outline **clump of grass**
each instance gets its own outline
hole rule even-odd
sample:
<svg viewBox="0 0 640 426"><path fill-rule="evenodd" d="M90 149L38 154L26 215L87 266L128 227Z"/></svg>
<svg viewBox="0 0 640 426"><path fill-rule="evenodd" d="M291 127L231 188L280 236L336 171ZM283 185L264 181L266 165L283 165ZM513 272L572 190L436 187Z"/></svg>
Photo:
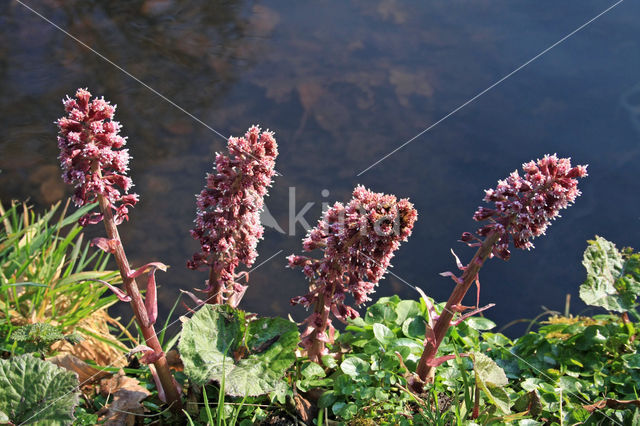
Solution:
<svg viewBox="0 0 640 426"><path fill-rule="evenodd" d="M0 323L6 340L17 327L37 323L50 323L67 332L71 332L87 319L105 309L118 300L113 294L102 297L107 288L95 280L117 284L119 279L118 272L106 270L109 255L99 250L92 250L89 242L85 242L81 226L77 225L77 220L95 207L95 205L86 206L68 215L68 201L61 210L61 202L56 203L43 214L36 214L33 208L25 203L12 202L8 207L0 206L0 296ZM86 335L92 331L86 330Z"/></svg>

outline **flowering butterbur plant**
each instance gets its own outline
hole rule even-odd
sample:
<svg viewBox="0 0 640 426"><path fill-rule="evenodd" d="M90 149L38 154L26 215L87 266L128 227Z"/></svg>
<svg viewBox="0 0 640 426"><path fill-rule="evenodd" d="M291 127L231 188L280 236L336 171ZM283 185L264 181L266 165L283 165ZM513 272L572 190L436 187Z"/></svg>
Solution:
<svg viewBox="0 0 640 426"><path fill-rule="evenodd" d="M455 314L463 312L468 308L460 304L472 284L476 282L479 291L478 273L486 259L494 255L506 261L510 256L509 245L512 240L515 248L528 249L533 247L531 239L544 234L551 221L559 216L559 210L566 208L580 195L577 179L587 175L586 166L571 166L570 159L559 158L555 155L545 155L542 159L523 164L523 177L515 170L507 179L498 181L496 189L486 190L485 201L494 203L494 208L479 207L472 218L477 221L490 221L474 234L467 232L463 233L461 240L471 246L479 247L472 260L464 267L456 257L458 268L464 272L459 277L451 272L446 272L440 275L449 276L455 281L456 285L441 315L437 318L433 327L427 326L425 348L417 368L419 380L415 389L420 390L422 382L433 377L433 368L446 358L436 359L437 350L448 329ZM474 311L461 316L455 323L490 306L482 308L476 306Z"/></svg>
<svg viewBox="0 0 640 426"><path fill-rule="evenodd" d="M131 180L126 174L130 157L127 149L121 149L126 143L126 138L119 135L121 125L113 119L116 108L102 98L91 99L91 93L85 89L78 89L74 98L67 97L63 102L67 115L57 121L60 133L58 137L59 157L63 171L62 177L66 183L74 185L75 189L73 197L74 202L79 206L96 202L98 195L102 195L114 211L116 225L128 218L128 208L136 204L138 200L138 195L128 193L133 184ZM91 213L81 219L80 225L99 223L103 218L103 214Z"/></svg>
<svg viewBox="0 0 640 426"><path fill-rule="evenodd" d="M343 322L358 317L358 311L345 304L346 293L352 293L357 306L369 300L369 296L385 273L395 252L411 233L417 217L417 211L407 199L397 200L395 196L372 192L360 185L353 190L353 198L348 204L336 203L325 212L315 228L311 230L303 241L303 249L308 252L318 249L324 253L322 259L293 255L288 257L289 267L301 267L310 283L310 292L304 296L292 298L291 303L313 308L311 315L304 321L306 328L302 335L301 344L312 361L320 362L320 357L327 353L325 344L333 341L334 331L331 314Z"/></svg>
<svg viewBox="0 0 640 426"><path fill-rule="evenodd" d="M241 263L248 267L252 266L257 256L256 246L263 233L263 228L260 222L260 213L274 174L275 159L278 154L276 141L272 132L266 131L262 132L259 127L252 125L243 137L230 137L228 141L228 155L216 153L214 172L207 175L205 187L197 197L197 214L191 235L200 242L201 250L193 255L186 265L194 270L206 267L210 269L209 279L204 290L207 294L207 302L213 304L227 303L234 307L238 305L247 287L235 281L239 276L247 273L235 273L236 268Z"/></svg>
<svg viewBox="0 0 640 426"><path fill-rule="evenodd" d="M556 155L546 155L542 159L523 164L524 176L520 176L517 170L504 180L499 180L496 188L485 191L484 201L494 203L494 208L479 207L472 218L477 221L490 220L490 223L480 228L476 237L468 233L463 234L462 241L470 241L479 237L485 237L491 233L496 233L501 236L492 253L506 261L510 255L508 248L511 239L516 248L529 249L535 247L530 240L544 234L551 221L559 216L559 211L573 203L580 193L577 187L577 179L587 175L586 166L572 167L569 158L558 159Z"/></svg>
<svg viewBox="0 0 640 426"><path fill-rule="evenodd" d="M105 282L121 301L130 303L146 343L147 352L141 361L148 363L158 387L158 392L162 399L172 404L174 410L180 410L181 402L176 383L171 375L167 361L156 334L154 324L157 318L157 300L155 274L156 269L166 270L166 266L158 262L153 262L131 271L116 225L128 219L128 209L137 203L138 195L128 193L133 184L127 174L129 158L128 150L122 148L127 141L119 134L121 125L113 120L115 108L103 99L92 98L87 89L78 89L74 98L67 97L63 102L67 115L57 121L59 129L58 144L64 181L75 186L73 199L78 206L99 202L101 213L86 214L79 221L81 225L94 224L103 220L108 238L96 238L91 242L101 249L114 255L124 284L124 291ZM135 279L144 274L148 276L146 297L143 301Z"/></svg>

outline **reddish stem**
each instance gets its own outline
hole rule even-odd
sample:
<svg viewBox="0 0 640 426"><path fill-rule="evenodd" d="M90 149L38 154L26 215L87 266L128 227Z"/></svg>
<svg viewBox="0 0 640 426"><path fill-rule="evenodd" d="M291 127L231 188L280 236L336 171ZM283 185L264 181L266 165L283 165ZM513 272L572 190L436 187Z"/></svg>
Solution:
<svg viewBox="0 0 640 426"><path fill-rule="evenodd" d="M113 216L112 209L110 204L103 195L98 195L98 201L104 217L104 223L107 234L110 240L115 240L119 242L116 246L114 256L116 260L126 292L131 298L130 304L134 313L139 326L145 339L146 344L157 353L162 353L163 351L156 334L153 324L150 324L145 305L137 284L134 278L130 278L131 271ZM182 407L180 396L173 378L170 372L168 363L164 354L157 360L153 363L156 369L166 396L167 402L172 405L172 410L176 411L180 411ZM98 167L93 167L96 168L95 172L100 173Z"/></svg>
<svg viewBox="0 0 640 426"><path fill-rule="evenodd" d="M321 355L325 349L325 342L316 338L320 330L316 329L312 332L311 340L312 345L307 351L310 361L315 362L322 365ZM326 333L326 330L329 319L330 310L325 305L324 299L325 295L320 292L314 308L315 313L322 315L321 323L323 327L321 331Z"/></svg>
<svg viewBox="0 0 640 426"><path fill-rule="evenodd" d="M215 272L213 265L211 265L210 270L208 288L209 286L209 290L205 302L209 304L216 305L224 303L224 293L225 287L220 281L217 274Z"/></svg>
<svg viewBox="0 0 640 426"><path fill-rule="evenodd" d="M494 246L500 238L500 234L493 232L487 236L464 271L459 284L457 284L449 298L443 311L434 326L433 331L434 340L427 339L424 350L417 367L417 373L421 380L425 381L433 376L434 368L428 365L436 356L438 349L450 325L455 312L454 307L459 305L477 277L478 273L484 262L488 258L492 251Z"/></svg>

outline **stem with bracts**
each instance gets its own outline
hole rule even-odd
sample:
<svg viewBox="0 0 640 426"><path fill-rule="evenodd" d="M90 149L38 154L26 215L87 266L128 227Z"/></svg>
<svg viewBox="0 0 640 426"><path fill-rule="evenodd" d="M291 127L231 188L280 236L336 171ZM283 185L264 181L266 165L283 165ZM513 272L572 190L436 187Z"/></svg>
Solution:
<svg viewBox="0 0 640 426"><path fill-rule="evenodd" d="M111 252L114 256L117 263L128 299L144 338L147 346L153 350L153 355L148 359L155 359L153 363L160 383L158 387L159 394L164 394L167 403L172 405L173 410L181 410L182 404L176 383L171 374L167 360L157 337L154 327L155 318L149 318L149 304L145 305L136 281L133 277L134 273L130 268L113 216L111 206L104 196L99 195L98 200L101 210L104 216L103 220L108 238L110 242ZM148 290L147 298L153 297L149 291L155 292L155 288ZM154 299L152 305L156 306Z"/></svg>
<svg viewBox="0 0 640 426"><path fill-rule="evenodd" d="M472 285L478 277L478 273L484 262L491 254L494 247L500 237L499 233L494 233L489 235L478 249L470 263L466 267L459 283L457 284L449 298L445 307L436 322L432 330L428 328L427 331L425 348L418 364L416 373L423 382L430 380L433 376L436 365L432 362L436 359L437 351L445 335L451 324L454 314L460 311L459 308L464 297Z"/></svg>

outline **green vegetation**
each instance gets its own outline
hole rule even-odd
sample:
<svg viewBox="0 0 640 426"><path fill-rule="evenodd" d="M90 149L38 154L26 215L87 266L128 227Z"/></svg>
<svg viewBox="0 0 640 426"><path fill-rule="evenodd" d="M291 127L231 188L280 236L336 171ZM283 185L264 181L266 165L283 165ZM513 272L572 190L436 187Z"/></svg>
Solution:
<svg viewBox="0 0 640 426"><path fill-rule="evenodd" d="M593 316L549 315L531 331L513 340L495 331L496 324L484 317L471 317L449 329L438 350L440 361L433 382L426 383L422 394L412 391L412 380L423 351L428 322L443 311L445 305L429 299L402 300L396 296L379 298L360 318L349 320L345 330L337 333L320 363L310 361L298 348L300 337L296 324L282 318L261 318L226 305L206 305L185 321L179 339L161 340L165 353L177 346L183 367L174 365L173 373L182 390L184 411L173 414L160 400L151 368L131 358L121 373L119 364L100 367L96 360L74 358L73 373L44 360L45 356L60 354L59 341L75 345L99 341L91 331L81 326L88 318L113 303L117 297L103 294L106 287L94 280L105 280L117 285L117 274L105 270L108 256L84 243L80 227L72 224L93 207L88 206L71 215L56 214L59 204L40 217L23 205L14 204L0 215L0 289L2 293L0 324L4 360L0 360L0 421L18 423L28 421L37 424L99 424L107 420L110 408L122 407L124 394L138 392L141 398L126 410L140 414L139 423L243 425L305 422L309 424L373 425L378 424L424 425L511 424L515 425L636 424L640 421L640 362L637 299L640 294L640 255L629 248L620 250L600 236L588 243L583 262L588 276L579 290L582 300L604 312ZM140 344L123 326L110 342L121 353ZM79 388L80 365L96 377ZM79 389L87 397L78 405Z"/></svg>

